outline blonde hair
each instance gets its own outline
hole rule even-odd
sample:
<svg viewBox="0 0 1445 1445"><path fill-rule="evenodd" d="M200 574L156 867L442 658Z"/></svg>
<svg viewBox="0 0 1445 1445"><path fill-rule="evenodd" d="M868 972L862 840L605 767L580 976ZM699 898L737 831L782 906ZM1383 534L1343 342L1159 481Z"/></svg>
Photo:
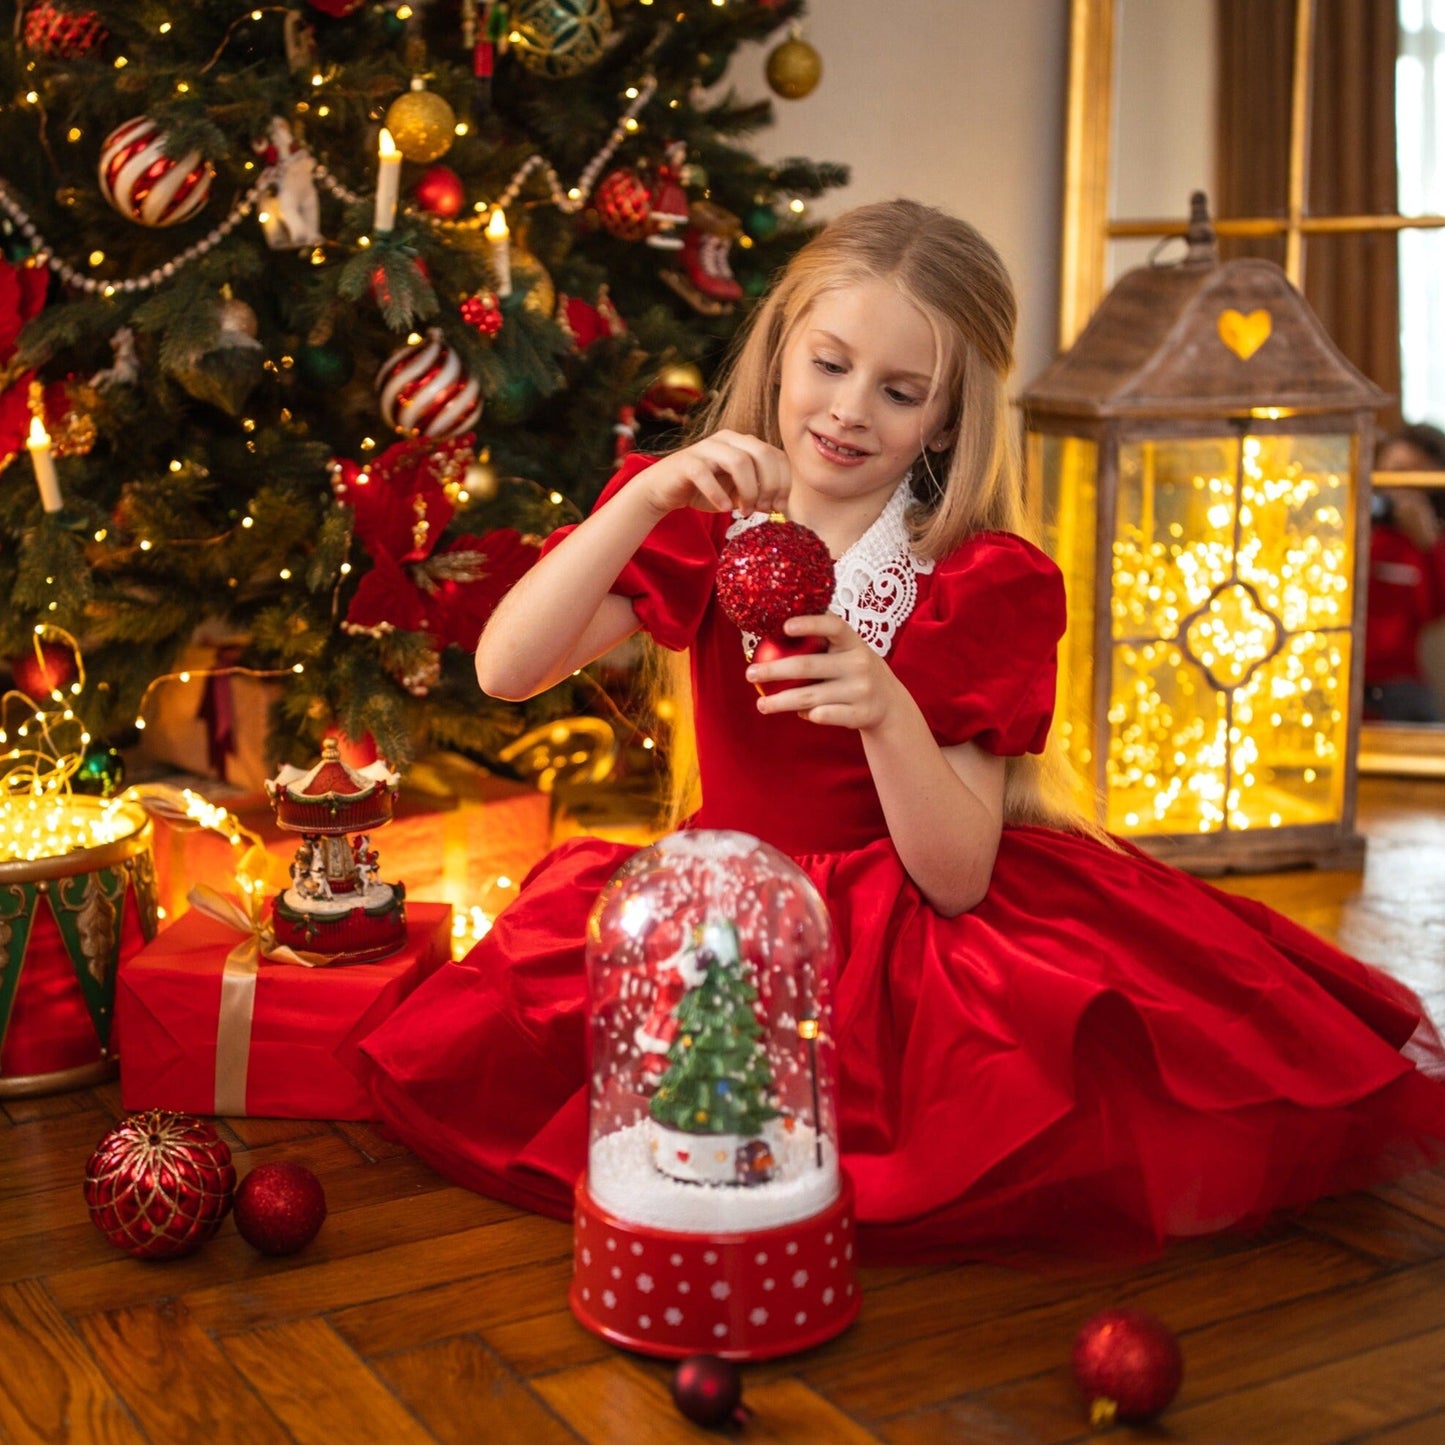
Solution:
<svg viewBox="0 0 1445 1445"><path fill-rule="evenodd" d="M800 249L740 333L710 401L689 419L687 443L725 427L781 445L777 411L777 375L785 343L820 296L870 280L890 283L929 320L940 364L929 394L947 399L946 445L922 452L912 468L914 505L909 513L913 548L924 558L941 559L976 532L1000 530L1027 536L1019 444L1006 386L1012 367L1017 305L1009 274L996 250L974 227L933 207L902 199L861 206L838 217ZM1082 783L1051 739L1043 754L1008 759L1004 821L1060 827L1095 834L1101 832L1078 806ZM687 764L682 756L674 758L674 778Z"/></svg>

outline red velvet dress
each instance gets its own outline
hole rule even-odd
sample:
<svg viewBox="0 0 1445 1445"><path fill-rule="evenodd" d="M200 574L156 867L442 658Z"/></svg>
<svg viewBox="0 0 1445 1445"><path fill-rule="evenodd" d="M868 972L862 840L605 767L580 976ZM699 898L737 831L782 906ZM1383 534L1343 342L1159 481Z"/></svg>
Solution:
<svg viewBox="0 0 1445 1445"><path fill-rule="evenodd" d="M923 900L892 847L856 733L756 711L739 634L713 604L713 565L729 519L686 511L665 518L615 584L663 645L692 648L704 803L694 825L750 831L795 857L826 899L840 943L834 1017L842 1155L856 1188L861 1241L871 1260L963 1258L1025 1246L1152 1251L1169 1238L1241 1224L1438 1159L1445 1120L1439 1041L1410 991L1255 902L1233 897L1140 854L1046 828L1006 827L987 896L971 913L944 919ZM565 1218L587 1151L583 929L596 894L633 850L592 838L567 842L534 869L517 900L462 963L440 970L364 1043L383 1123L447 1176L486 1194ZM887 655L943 745L969 740L1002 756L1041 748L1050 719L1064 596L1057 568L1032 546L1008 534L978 534L918 579L918 600ZM639 466L630 459L608 495Z"/></svg>

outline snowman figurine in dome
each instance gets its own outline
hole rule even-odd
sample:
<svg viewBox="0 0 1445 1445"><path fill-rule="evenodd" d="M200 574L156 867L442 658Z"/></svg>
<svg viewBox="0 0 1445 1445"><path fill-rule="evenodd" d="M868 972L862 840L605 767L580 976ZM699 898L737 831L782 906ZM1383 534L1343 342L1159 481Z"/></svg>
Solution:
<svg viewBox="0 0 1445 1445"><path fill-rule="evenodd" d="M355 770L341 760L336 739L327 738L320 761L305 771L286 764L265 786L281 829L303 835L291 865L292 885L272 900L273 929L278 943L350 963L372 962L388 956L402 947L406 937L403 883L386 883L377 878L378 854L369 841L372 831L390 821L400 777L379 760Z"/></svg>

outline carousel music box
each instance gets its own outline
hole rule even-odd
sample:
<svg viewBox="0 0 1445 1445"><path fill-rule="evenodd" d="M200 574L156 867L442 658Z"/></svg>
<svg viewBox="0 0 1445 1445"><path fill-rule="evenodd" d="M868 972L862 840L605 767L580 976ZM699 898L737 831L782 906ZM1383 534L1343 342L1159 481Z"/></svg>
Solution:
<svg viewBox="0 0 1445 1445"><path fill-rule="evenodd" d="M273 900L273 927L277 943L301 950L327 954L344 963L366 963L387 957L402 947L406 938L403 883L385 883L378 878L379 856L370 835L390 821L400 777L379 760L355 770L341 760L335 738L325 739L321 760L307 771L286 765L265 785L280 828L303 836L290 867L292 884Z"/></svg>
<svg viewBox="0 0 1445 1445"><path fill-rule="evenodd" d="M636 854L603 889L589 917L587 948L591 1043L588 1165L575 1193L573 1311L584 1326L626 1348L673 1358L704 1352L734 1359L760 1359L806 1349L840 1333L859 1312L851 1186L838 1156L830 1011L831 931L825 904L807 877L780 852L743 833L700 830L673 834Z"/></svg>

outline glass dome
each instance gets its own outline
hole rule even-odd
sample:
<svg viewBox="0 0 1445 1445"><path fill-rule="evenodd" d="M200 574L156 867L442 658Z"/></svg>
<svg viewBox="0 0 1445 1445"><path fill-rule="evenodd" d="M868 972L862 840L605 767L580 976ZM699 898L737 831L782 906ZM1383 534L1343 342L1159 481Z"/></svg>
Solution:
<svg viewBox="0 0 1445 1445"><path fill-rule="evenodd" d="M834 1204L840 1192L830 1011L831 931L825 904L807 877L779 851L744 833L699 830L672 834L635 855L602 890L589 919L587 948L591 1038L590 1134L587 1187L594 1202L618 1220L669 1232L726 1233L765 1230L814 1215Z"/></svg>

